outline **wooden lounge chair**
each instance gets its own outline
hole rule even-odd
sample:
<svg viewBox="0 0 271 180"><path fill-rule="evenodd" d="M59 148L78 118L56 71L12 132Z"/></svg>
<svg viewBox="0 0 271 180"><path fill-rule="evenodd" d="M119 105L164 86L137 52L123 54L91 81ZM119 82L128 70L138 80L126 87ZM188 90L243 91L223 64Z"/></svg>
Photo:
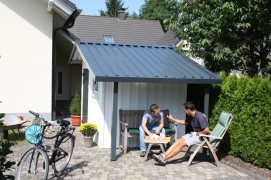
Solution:
<svg viewBox="0 0 271 180"><path fill-rule="evenodd" d="M209 135L200 135L203 139L202 143L189 146L185 156L186 157L193 146L198 146L190 157L188 161L188 167L192 162L192 161L198 152L201 148L208 148L210 153L213 157L215 161L215 163L218 167L218 159L216 154L217 148L219 144L223 138L233 118L233 116L231 113L223 112L222 112L220 116L219 120L213 131L211 131Z"/></svg>

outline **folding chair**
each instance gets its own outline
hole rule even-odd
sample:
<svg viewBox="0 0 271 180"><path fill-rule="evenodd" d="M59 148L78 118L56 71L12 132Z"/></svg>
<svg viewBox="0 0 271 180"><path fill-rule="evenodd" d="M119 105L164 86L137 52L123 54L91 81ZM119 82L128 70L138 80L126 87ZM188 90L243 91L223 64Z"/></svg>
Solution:
<svg viewBox="0 0 271 180"><path fill-rule="evenodd" d="M221 114L218 122L214 129L208 135L204 135L200 134L199 136L203 138L203 140L200 144L196 144L189 146L185 155L186 157L193 146L198 146L190 157L187 165L189 166L192 162L195 156L201 148L208 148L212 155L215 160L215 163L218 167L218 159L216 154L217 148L219 144L223 138L233 118L233 116L231 113L223 112Z"/></svg>

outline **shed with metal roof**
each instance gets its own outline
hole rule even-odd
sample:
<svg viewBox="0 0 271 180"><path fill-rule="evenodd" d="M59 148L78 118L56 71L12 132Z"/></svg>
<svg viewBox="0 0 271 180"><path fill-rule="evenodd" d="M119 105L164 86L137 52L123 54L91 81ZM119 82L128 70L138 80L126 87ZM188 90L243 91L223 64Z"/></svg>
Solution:
<svg viewBox="0 0 271 180"><path fill-rule="evenodd" d="M72 64L82 60L83 76L83 108L86 112L86 115L95 114L96 123L100 123L104 119L104 123L99 126L104 128L99 135L100 146L109 146L102 143L103 139L109 135L111 138L111 160L116 160L116 152L118 132L118 109L124 108L135 109L140 109L147 107L152 103L157 103L164 107L169 107L172 113L178 116L185 116L184 112L179 112L182 107L182 101L186 101L187 84L214 84L221 83L221 79L214 74L192 60L188 57L178 53L173 47L160 45L127 44L117 43L106 43L82 41L75 42L76 49L73 53L70 60ZM208 114L209 94L207 89L204 97L205 103L205 110Z"/></svg>

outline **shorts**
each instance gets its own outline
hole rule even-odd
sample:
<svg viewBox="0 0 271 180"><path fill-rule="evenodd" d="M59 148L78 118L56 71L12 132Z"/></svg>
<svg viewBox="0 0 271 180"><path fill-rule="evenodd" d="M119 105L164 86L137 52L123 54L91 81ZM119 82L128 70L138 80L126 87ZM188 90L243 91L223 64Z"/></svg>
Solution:
<svg viewBox="0 0 271 180"><path fill-rule="evenodd" d="M195 144L198 144L202 142L202 138L198 136L193 136L189 134L187 134L181 137L184 138L187 145L188 146Z"/></svg>

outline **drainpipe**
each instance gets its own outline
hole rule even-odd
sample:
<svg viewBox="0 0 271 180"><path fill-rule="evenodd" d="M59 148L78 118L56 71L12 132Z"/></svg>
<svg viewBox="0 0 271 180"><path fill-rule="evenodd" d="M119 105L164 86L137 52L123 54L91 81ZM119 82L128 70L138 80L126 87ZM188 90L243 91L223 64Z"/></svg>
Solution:
<svg viewBox="0 0 271 180"><path fill-rule="evenodd" d="M47 9L48 12L51 12L54 4L53 0L48 0Z"/></svg>
<svg viewBox="0 0 271 180"><path fill-rule="evenodd" d="M81 9L75 9L68 19L67 20L63 26L55 28L53 31L53 42L52 49L53 47L52 58L52 116L52 120L55 120L56 114L56 93L55 78L56 74L55 70L56 62L56 37L57 31L62 30L66 30L73 27L74 25L75 20L77 17L82 11Z"/></svg>

